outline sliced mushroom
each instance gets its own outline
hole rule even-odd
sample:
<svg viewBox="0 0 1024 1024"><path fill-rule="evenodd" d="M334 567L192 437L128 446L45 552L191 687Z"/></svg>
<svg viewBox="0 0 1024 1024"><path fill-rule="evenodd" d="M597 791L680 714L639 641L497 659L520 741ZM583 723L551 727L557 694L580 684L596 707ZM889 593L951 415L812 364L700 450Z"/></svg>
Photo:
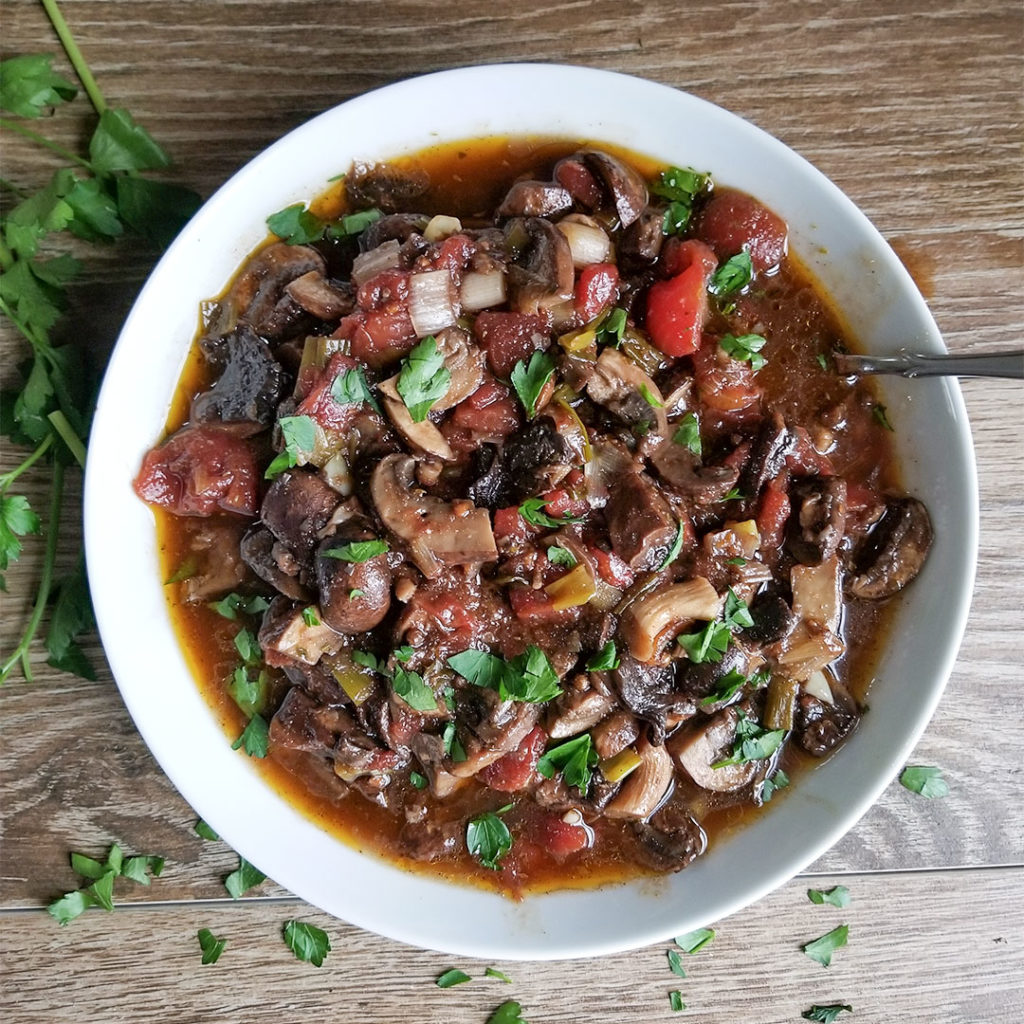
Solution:
<svg viewBox="0 0 1024 1024"><path fill-rule="evenodd" d="M269 530L258 524L245 534L239 545L240 554L246 565L260 578L288 597L298 601L308 601L312 599L311 594L299 579L301 565L289 549L280 544Z"/></svg>
<svg viewBox="0 0 1024 1024"><path fill-rule="evenodd" d="M620 477L611 489L606 509L609 536L614 552L633 569L654 569L664 561L678 533L679 525L667 502L646 474L631 472Z"/></svg>
<svg viewBox="0 0 1024 1024"><path fill-rule="evenodd" d="M721 610L724 601L705 577L696 577L685 582L664 587L634 601L623 615L620 630L634 658L641 662L649 662L654 659L664 639L671 633L677 633L698 621L710 621L716 619Z"/></svg>
<svg viewBox="0 0 1024 1024"><path fill-rule="evenodd" d="M876 600L892 596L914 579L922 568L932 542L933 532L928 511L921 502L913 498L898 498L889 501L885 513L864 544L856 559L858 572L846 580L846 594L863 599Z"/></svg>
<svg viewBox="0 0 1024 1024"><path fill-rule="evenodd" d="M586 166L600 178L611 196L622 227L627 228L641 215L648 202L648 192L646 184L643 179L637 172L609 154L598 150L585 150L580 153Z"/></svg>
<svg viewBox="0 0 1024 1024"><path fill-rule="evenodd" d="M390 606L391 571L385 553L360 562L353 562L333 557L330 553L353 538L350 531L332 534L323 540L318 550L315 565L319 593L320 617L329 626L338 632L350 635L364 632L374 628L382 621Z"/></svg>
<svg viewBox="0 0 1024 1024"><path fill-rule="evenodd" d="M436 348L450 374L450 379L446 393L433 404L432 411L442 412L462 402L476 392L484 380L485 354L472 340L467 332L457 327L449 327L435 335Z"/></svg>
<svg viewBox="0 0 1024 1024"><path fill-rule="evenodd" d="M654 746L642 737L637 743L637 752L641 758L641 764L627 777L617 795L607 805L605 813L608 818L644 820L651 816L664 798L672 782L673 772L672 758L663 745Z"/></svg>
<svg viewBox="0 0 1024 1024"><path fill-rule="evenodd" d="M321 320L335 320L351 312L354 307L355 299L351 289L341 289L328 282L319 270L312 270L286 284L285 290L290 297L309 313Z"/></svg>
<svg viewBox="0 0 1024 1024"><path fill-rule="evenodd" d="M344 637L321 621L316 625L310 625L303 616L304 607L282 596L275 598L266 612L257 637L268 665L281 666L293 659L309 664L315 664L323 655L336 653L342 646Z"/></svg>
<svg viewBox="0 0 1024 1024"><path fill-rule="evenodd" d="M370 492L377 513L386 527L409 546L411 559L428 579L436 578L444 565L469 565L498 559L489 513L467 502L446 503L419 490L414 484L415 460L408 455L390 454L379 463L371 477Z"/></svg>
<svg viewBox="0 0 1024 1024"><path fill-rule="evenodd" d="M570 690L557 699L548 709L547 732L551 739L565 739L580 734L597 725L611 710L615 703L612 697L593 689L586 689L582 691Z"/></svg>
<svg viewBox="0 0 1024 1024"><path fill-rule="evenodd" d="M405 440L417 450L449 462L455 461L455 454L439 429L431 420L425 419L419 422L414 420L397 390L398 377L396 376L381 383L378 388L383 397L384 410L395 427Z"/></svg>
<svg viewBox="0 0 1024 1024"><path fill-rule="evenodd" d="M265 496L260 513L263 523L278 540L303 561L308 559L317 543L319 533L331 520L341 501L339 494L330 487L317 472L296 468L284 472L274 480Z"/></svg>
<svg viewBox="0 0 1024 1024"><path fill-rule="evenodd" d="M618 667L612 671L612 678L621 703L630 713L648 724L648 738L658 746L664 741L669 717L693 715L696 706L688 695L679 692L676 687L675 668L671 665L654 665L641 663L626 653L622 653Z"/></svg>
<svg viewBox="0 0 1024 1024"><path fill-rule="evenodd" d="M807 565L818 565L835 554L844 535L846 515L846 481L839 477L826 477L812 476L797 481L792 485L790 497L796 513L791 520L787 546L797 559Z"/></svg>
<svg viewBox="0 0 1024 1024"><path fill-rule="evenodd" d="M623 232L619 248L620 257L635 264L646 265L653 264L660 254L665 235L663 228L664 214L659 209L644 210L633 223Z"/></svg>
<svg viewBox="0 0 1024 1024"><path fill-rule="evenodd" d="M836 554L815 566L796 565L791 569L790 577L793 596L793 609L797 617L815 629L838 633L842 607L839 558Z"/></svg>
<svg viewBox="0 0 1024 1024"><path fill-rule="evenodd" d="M457 696L457 716L462 726L460 736L466 756L465 760L451 763L450 772L458 778L470 777L519 747L526 736L536 725L540 714L540 706L532 703L501 700L496 692L476 687L469 687Z"/></svg>
<svg viewBox="0 0 1024 1024"><path fill-rule="evenodd" d="M666 438L651 456L651 460L659 475L678 494L691 500L694 504L703 506L719 502L735 486L739 476L738 467L723 465L703 465L700 458L694 455L684 446Z"/></svg>
<svg viewBox="0 0 1024 1024"><path fill-rule="evenodd" d="M750 499L756 498L767 481L777 476L783 467L787 456L792 452L795 441L795 436L778 413L774 413L762 426L752 445L750 456L740 476L737 487L740 493Z"/></svg>
<svg viewBox="0 0 1024 1024"><path fill-rule="evenodd" d="M686 804L678 799L673 798L657 811L648 822L634 822L632 828L638 840L637 854L642 861L657 871L677 871L685 867L704 852L707 846L707 837L702 828L692 816Z"/></svg>
<svg viewBox="0 0 1024 1024"><path fill-rule="evenodd" d="M568 191L556 183L524 180L513 183L497 211L497 217L549 217L571 209L573 201Z"/></svg>
<svg viewBox="0 0 1024 1024"><path fill-rule="evenodd" d="M623 710L618 710L609 715L592 728L591 737L594 748L601 759L606 760L620 753L636 741L640 732L639 724L634 716Z"/></svg>
<svg viewBox="0 0 1024 1024"><path fill-rule="evenodd" d="M713 767L727 757L734 741L739 720L738 710L729 706L701 724L674 736L666 743L672 755L697 785L712 792L724 793L737 790L753 781L762 765L758 760Z"/></svg>
<svg viewBox="0 0 1024 1024"><path fill-rule="evenodd" d="M549 221L539 218L515 218L505 227L510 246L519 250L517 261L509 265L508 274L512 305L517 312L535 314L549 310L571 298L575 279L571 250L565 236Z"/></svg>
<svg viewBox="0 0 1024 1024"><path fill-rule="evenodd" d="M630 427L644 429L644 444L652 449L660 445L667 438L667 423L663 396L651 377L636 364L614 348L606 347L595 363L595 371L586 383L587 393L591 400L606 408Z"/></svg>

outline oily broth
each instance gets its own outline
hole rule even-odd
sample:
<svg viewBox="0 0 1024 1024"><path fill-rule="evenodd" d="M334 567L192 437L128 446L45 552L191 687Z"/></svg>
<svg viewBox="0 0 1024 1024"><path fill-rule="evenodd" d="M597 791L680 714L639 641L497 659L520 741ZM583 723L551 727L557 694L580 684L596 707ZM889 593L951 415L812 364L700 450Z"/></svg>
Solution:
<svg viewBox="0 0 1024 1024"><path fill-rule="evenodd" d="M628 860L624 838L629 826L602 818L595 824L599 853L588 849L561 865L515 844L500 873L484 869L465 852L456 860L428 865L393 853L402 820L358 794L346 793L340 783L323 795L308 790L303 774L323 772L310 755L291 754L287 763L270 757L258 762L263 775L282 796L334 836L355 848L387 857L407 869L465 884L470 883L516 895L553 889L586 887L651 873ZM800 388L788 389L783 413L801 422L846 398L860 408L853 415L863 417L875 399L867 384L852 388L816 364L816 354L850 342L838 318L792 254L779 273L760 286L759 307L768 334L785 332L787 352L777 352L769 337L759 381L772 391L780 387L797 366L803 379ZM468 221L488 216L517 177L548 178L553 162L581 147L580 141L494 138L438 146L390 163L426 172L432 187L416 204L425 214L450 213ZM246 718L227 693L225 682L239 661L233 638L244 621L230 622L205 604L186 604L181 584L168 583L165 589L171 621L201 692L232 741L244 728ZM887 631L886 603L861 602L845 610L843 628L848 647L836 669L857 701L863 701ZM240 539L249 522L224 513L205 520L178 517L155 508L162 576L169 581L188 564L195 535L209 522L233 532ZM855 473L887 489L899 485L888 438L878 430L864 432L871 437L841 435L831 457L839 474ZM167 434L185 424L192 398L211 384L210 372L195 341L179 381L167 423ZM431 807L446 819L460 819L502 806L507 797L474 784ZM709 809L700 821L713 847L716 838L745 824L760 810L746 804ZM344 182L340 180L311 205L320 216L331 219L345 212ZM781 765L795 782L801 771L819 761L787 746ZM660 167L647 158L601 143L601 147L627 160L650 178ZM269 670L279 697L288 685L279 671ZM506 818L515 834L516 808ZM789 789L774 798L788 799Z"/></svg>

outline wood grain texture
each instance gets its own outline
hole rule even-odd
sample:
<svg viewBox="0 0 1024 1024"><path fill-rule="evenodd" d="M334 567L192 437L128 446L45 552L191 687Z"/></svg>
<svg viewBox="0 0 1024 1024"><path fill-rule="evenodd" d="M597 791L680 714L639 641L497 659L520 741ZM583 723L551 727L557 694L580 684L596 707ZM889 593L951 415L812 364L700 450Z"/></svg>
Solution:
<svg viewBox="0 0 1024 1024"><path fill-rule="evenodd" d="M961 871L954 889L935 873L843 877L852 897L848 909L811 905L804 884L793 882L762 901L754 914L744 913L718 923L714 941L694 956L682 955L687 978L676 977L668 968L665 942L633 953L568 964L489 962L415 950L349 927L294 900L256 900L199 905L126 906L109 915L95 909L61 930L42 912L8 914L0 941L5 970L0 1015L19 1024L77 1021L185 1024L206 1020L277 1024L314 1018L366 1024L483 1024L500 1001L517 999L531 1024L649 1024L658 1021L699 1021L703 1024L788 1024L813 1004L847 1003L855 1009L849 1020L887 1024L1011 1024L1024 1006L1024 929L1014 906L1024 871ZM282 941L283 924L292 918L326 930L333 946L320 969L295 960ZM827 969L807 958L799 947L843 923L849 925L849 940ZM228 941L219 963L201 967L196 930L204 927ZM475 980L443 991L433 981L449 968L460 968ZM672 1013L667 992L678 989L688 1009ZM490 965L512 977L512 985L483 976Z"/></svg>
<svg viewBox="0 0 1024 1024"><path fill-rule="evenodd" d="M843 880L855 895L848 912L809 905L799 880L721 924L714 947L687 961L687 980L669 974L662 946L584 964L507 965L513 987L488 980L442 993L431 982L447 966L480 975L485 965L413 951L324 917L267 881L250 901L226 902L221 880L237 863L223 844L202 843L190 830L195 817L149 755L120 700L95 637L86 645L100 672L95 684L62 675L34 651L35 683L13 681L0 692L0 1017L14 1022L285 1021L325 1016L342 1021L481 1023L502 998L516 998L535 1022L692 1020L765 1024L795 1020L812 1002L850 1002L858 1020L923 1024L998 1024L1019 1020L1024 1004L1024 930L1017 912L1024 860L1024 735L1018 725L1024 646L1023 390L1016 384L974 381L963 385L977 450L981 499L981 551L967 634L948 689L912 760L941 765L953 791L946 800L924 801L893 784L853 831L809 869L824 886ZM169 177L207 194L279 135L352 95L413 75L482 61L560 61L624 71L693 92L749 119L807 156L859 204L905 260L954 351L1021 344L1024 332L1024 6L1014 0L804 0L591 0L497 4L490 0L235 0L64 0L62 7L111 104L128 106L176 158ZM101 366L156 254L139 242L105 248L73 247L87 262L62 330ZM112 917L93 911L63 931L38 908L77 883L66 861L69 849L98 854L115 838L132 851L167 855L166 875ZM5 0L0 55L59 49L36 0ZM0 650L13 647L33 596L40 546L30 542L0 597ZM292 916L327 927L335 947L322 970L295 962L280 940L281 925ZM32 188L60 161L6 135L2 177ZM797 947L843 920L851 923L851 942L828 971L807 960ZM76 473L70 473L58 569L69 571L81 551ZM57 141L76 148L89 133L89 107L82 101L42 126ZM202 926L229 937L222 963L200 968L195 931ZM0 324L0 387L11 387L23 345ZM44 507L49 480L39 472L22 481L35 507ZM690 1009L672 1015L666 993L678 986ZM18 462L18 452L0 447L0 471Z"/></svg>

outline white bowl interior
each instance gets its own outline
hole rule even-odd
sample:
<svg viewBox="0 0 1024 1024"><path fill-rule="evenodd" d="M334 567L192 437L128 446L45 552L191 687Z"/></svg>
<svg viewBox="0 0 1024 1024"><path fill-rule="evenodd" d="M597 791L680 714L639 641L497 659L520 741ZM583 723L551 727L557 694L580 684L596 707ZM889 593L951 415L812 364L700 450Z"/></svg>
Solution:
<svg viewBox="0 0 1024 1024"><path fill-rule="evenodd" d="M448 71L402 83L351 100L295 130L244 167L204 206L160 261L126 322L108 368L93 427L85 492L86 546L93 599L105 649L127 707L157 760L187 801L240 853L294 893L340 918L393 938L455 954L510 959L583 957L637 947L708 923L746 906L802 869L850 828L892 778L927 725L955 659L970 599L977 542L977 489L969 428L959 389L952 381L886 382L884 390L909 491L924 499L934 519L936 543L923 573L901 602L893 642L880 663L863 726L834 757L806 776L775 807L680 874L602 888L529 897L524 903L404 872L332 839L265 784L249 759L233 751L197 688L171 629L161 584L152 515L130 489L143 454L159 437L195 326L199 301L220 292L245 256L266 237L264 216L290 203L314 197L354 159L386 159L443 141L498 135L547 135L616 143L667 162L710 170L717 181L754 193L790 223L792 245L835 299L859 344L869 351L945 351L936 326L905 269L864 216L827 179L789 149L740 118L672 88L607 72L551 65L504 65Z"/></svg>

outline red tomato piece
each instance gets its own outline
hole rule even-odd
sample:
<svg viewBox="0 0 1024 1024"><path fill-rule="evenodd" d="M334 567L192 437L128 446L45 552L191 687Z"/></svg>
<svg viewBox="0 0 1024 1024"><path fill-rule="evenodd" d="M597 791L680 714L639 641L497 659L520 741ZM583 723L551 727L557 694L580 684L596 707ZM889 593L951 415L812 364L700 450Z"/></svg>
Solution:
<svg viewBox="0 0 1024 1024"><path fill-rule="evenodd" d="M646 327L654 345L667 355L674 356L691 355L700 346L703 327L708 314L707 280L714 267L714 261L709 268L705 245L686 242L672 249L672 267L680 267L675 274L667 280L656 282L648 292L646 308Z"/></svg>
<svg viewBox="0 0 1024 1024"><path fill-rule="evenodd" d="M547 741L547 736L543 729L537 726L527 734L517 749L505 755L479 772L477 778L489 788L503 792L513 792L525 788L535 777L536 766Z"/></svg>
<svg viewBox="0 0 1024 1024"><path fill-rule="evenodd" d="M568 158L558 163L554 170L554 179L570 193L572 197L584 207L591 210L597 209L603 204L604 194L602 187L595 175L582 163L578 159Z"/></svg>
<svg viewBox="0 0 1024 1024"><path fill-rule="evenodd" d="M146 503L182 516L207 516L221 510L254 517L258 512L260 502L259 489L261 475L256 453L251 443L229 427L209 425L183 427L158 447L146 452L140 471L133 484L135 492Z"/></svg>
<svg viewBox="0 0 1024 1024"><path fill-rule="evenodd" d="M532 824L533 838L551 857L560 861L590 846L592 842L592 833L582 820L578 823L565 822L561 817L548 813L537 817Z"/></svg>
<svg viewBox="0 0 1024 1024"><path fill-rule="evenodd" d="M382 369L398 361L412 349L418 340L407 310L403 308L396 312L375 311L353 314L343 319L333 337L349 338L353 357L375 369Z"/></svg>
<svg viewBox="0 0 1024 1024"><path fill-rule="evenodd" d="M616 265L608 263L599 263L586 266L581 270L575 287L574 308L584 323L591 321L618 298L619 275Z"/></svg>
<svg viewBox="0 0 1024 1024"><path fill-rule="evenodd" d="M661 251L660 264L665 277L675 276L694 264L699 264L703 269L706 278L710 278L718 266L718 258L709 246L697 239L683 239L674 236L666 240Z"/></svg>
<svg viewBox="0 0 1024 1024"><path fill-rule="evenodd" d="M597 547L590 547L589 550L594 559L598 573L605 582L618 589L627 589L634 582L635 572L627 563L612 551L606 551Z"/></svg>
<svg viewBox="0 0 1024 1024"><path fill-rule="evenodd" d="M754 375L749 363L731 358L720 347L716 339L709 338L693 355L694 373L699 401L703 406L720 414L735 413L748 408L760 400L761 391L754 382Z"/></svg>
<svg viewBox="0 0 1024 1024"><path fill-rule="evenodd" d="M561 489L555 489L544 493L542 496L545 502L544 514L556 519L585 516L590 510L589 504L584 500L573 498L568 491Z"/></svg>
<svg viewBox="0 0 1024 1024"><path fill-rule="evenodd" d="M474 332L478 342L485 351L491 369L498 377L508 377L518 360L528 360L536 350L546 348L550 341L550 322L547 316L513 312L498 312L484 311L479 313L474 324Z"/></svg>
<svg viewBox="0 0 1024 1024"><path fill-rule="evenodd" d="M351 357L339 352L332 355L324 369L318 374L306 396L296 409L296 415L310 416L325 430L339 432L346 430L361 410L361 406L353 404L338 404L332 396L331 389L337 377L347 370L354 368L357 364Z"/></svg>
<svg viewBox="0 0 1024 1024"><path fill-rule="evenodd" d="M406 307L409 294L409 279L411 275L409 271L393 268L380 272L360 286L356 295L357 306L364 311L384 310L390 312Z"/></svg>
<svg viewBox="0 0 1024 1024"><path fill-rule="evenodd" d="M571 621L578 617L580 610L579 606L562 609L554 608L552 600L544 590L536 590L520 585L511 585L508 591L509 600L513 611L519 619L537 622L562 622Z"/></svg>
<svg viewBox="0 0 1024 1024"><path fill-rule="evenodd" d="M476 245L470 238L463 234L454 234L445 239L438 245L430 258L430 269L447 269L451 274L456 285L461 282L462 273L468 265L476 250Z"/></svg>
<svg viewBox="0 0 1024 1024"><path fill-rule="evenodd" d="M784 532L791 510L791 503L786 490L788 472L784 471L770 482L763 493L756 517L756 521L761 540L761 549L765 552L779 550L783 540Z"/></svg>
<svg viewBox="0 0 1024 1024"><path fill-rule="evenodd" d="M493 530L496 541L506 540L518 544L524 543L541 529L532 526L525 521L519 513L518 506L512 506L496 510L494 514L494 521Z"/></svg>
<svg viewBox="0 0 1024 1024"><path fill-rule="evenodd" d="M466 430L478 440L486 440L502 438L516 430L521 422L518 404L512 396L508 388L495 380L486 381L468 398L454 407L448 421L454 426Z"/></svg>
<svg viewBox="0 0 1024 1024"><path fill-rule="evenodd" d="M800 427L795 430L796 443L794 452L787 457L786 462L788 469L799 475L807 475L832 476L836 474L831 461L826 454L818 452L805 428Z"/></svg>
<svg viewBox="0 0 1024 1024"><path fill-rule="evenodd" d="M749 252L754 270L761 274L777 266L786 254L788 239L788 230L784 221L762 204L744 193L731 190L721 190L715 194L701 213L695 226L696 234L710 245L720 259L725 259L745 249Z"/></svg>

